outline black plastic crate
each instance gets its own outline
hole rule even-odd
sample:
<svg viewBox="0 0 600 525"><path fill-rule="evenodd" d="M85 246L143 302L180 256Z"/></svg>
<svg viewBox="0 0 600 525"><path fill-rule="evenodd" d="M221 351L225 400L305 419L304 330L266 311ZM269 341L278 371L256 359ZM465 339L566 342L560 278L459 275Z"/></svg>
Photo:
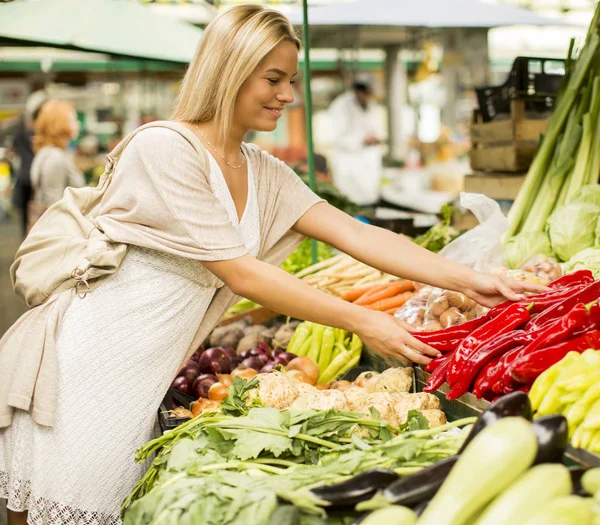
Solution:
<svg viewBox="0 0 600 525"><path fill-rule="evenodd" d="M158 421L162 432L165 432L174 428L187 421L187 418L182 418L174 417L169 414L170 411L177 407L182 407L189 409L190 403L196 400L194 397L183 393L171 387L170 386L158 410Z"/></svg>
<svg viewBox="0 0 600 525"><path fill-rule="evenodd" d="M507 80L502 86L491 86L475 89L479 105L479 109L483 122L492 121L502 114L510 114L510 100L521 99L526 102L526 111L541 113L552 111L560 85L564 75L565 60L553 58L531 57L524 57L520 56L515 59Z"/></svg>

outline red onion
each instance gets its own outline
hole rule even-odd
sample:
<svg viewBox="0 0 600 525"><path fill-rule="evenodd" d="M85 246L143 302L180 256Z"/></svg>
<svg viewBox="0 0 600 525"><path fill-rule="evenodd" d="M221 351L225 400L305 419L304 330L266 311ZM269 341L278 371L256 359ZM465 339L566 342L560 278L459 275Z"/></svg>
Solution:
<svg viewBox="0 0 600 525"><path fill-rule="evenodd" d="M266 373L271 372L277 365L278 367L278 363L271 361L261 368L260 373Z"/></svg>
<svg viewBox="0 0 600 525"><path fill-rule="evenodd" d="M201 372L206 374L229 373L230 369L230 364L229 359L224 351L218 348L211 348L204 351L199 360L198 364Z"/></svg>
<svg viewBox="0 0 600 525"><path fill-rule="evenodd" d="M183 376L188 378L192 383L200 374L200 369L197 363L190 361L179 371L179 376Z"/></svg>
<svg viewBox="0 0 600 525"><path fill-rule="evenodd" d="M262 369L263 366L265 366L266 362L263 363L263 362L259 357L255 356L251 356L244 359L241 364L241 367L250 368L252 368L258 371Z"/></svg>
<svg viewBox="0 0 600 525"><path fill-rule="evenodd" d="M175 389L185 394L191 394L191 388L192 384L189 378L183 376L179 376L172 382L171 386Z"/></svg>
<svg viewBox="0 0 600 525"><path fill-rule="evenodd" d="M276 362L285 366L293 359L297 356L296 355L288 352L282 352L282 353L278 355L275 359Z"/></svg>
<svg viewBox="0 0 600 525"><path fill-rule="evenodd" d="M197 377L192 386L191 391L194 396L199 397L208 398L208 391L212 385L218 381L217 377L211 374L204 374Z"/></svg>

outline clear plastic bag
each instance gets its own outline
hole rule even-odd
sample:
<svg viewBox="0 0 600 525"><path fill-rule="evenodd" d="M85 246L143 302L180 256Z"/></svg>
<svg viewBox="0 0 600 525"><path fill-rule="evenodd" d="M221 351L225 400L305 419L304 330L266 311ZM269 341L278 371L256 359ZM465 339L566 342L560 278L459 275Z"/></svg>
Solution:
<svg viewBox="0 0 600 525"><path fill-rule="evenodd" d="M492 268L503 266L503 255L502 238L508 230L510 224L502 212L498 203L484 195L463 192L460 196L460 205L473 213L479 222L478 226L465 233L447 245L439 254L449 259L481 271L488 271Z"/></svg>
<svg viewBox="0 0 600 525"><path fill-rule="evenodd" d="M416 331L434 331L463 323L480 315L487 310L461 293L427 286L422 289L401 308L395 313L395 317L409 323Z"/></svg>
<svg viewBox="0 0 600 525"><path fill-rule="evenodd" d="M540 254L523 264L522 269L523 271L528 272L547 282L552 281L562 276L562 267L556 260L543 254Z"/></svg>

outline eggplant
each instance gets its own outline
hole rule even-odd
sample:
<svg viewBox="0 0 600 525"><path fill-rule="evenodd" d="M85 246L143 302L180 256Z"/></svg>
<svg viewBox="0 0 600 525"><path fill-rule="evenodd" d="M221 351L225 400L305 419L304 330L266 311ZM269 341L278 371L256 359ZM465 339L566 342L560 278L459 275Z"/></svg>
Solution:
<svg viewBox="0 0 600 525"><path fill-rule="evenodd" d="M531 403L527 394L520 392L515 392L505 396L494 402L484 411L475 423L459 451L460 455L473 438L482 430L500 419L507 417L522 417L530 421L532 420L532 412Z"/></svg>
<svg viewBox="0 0 600 525"><path fill-rule="evenodd" d="M571 477L572 487L572 494L583 497L590 497L590 494L584 489L582 485L581 480L583 476L588 469L587 467L569 467L569 473Z"/></svg>
<svg viewBox="0 0 600 525"><path fill-rule="evenodd" d="M340 483L313 488L311 492L320 499L330 503L327 509L343 507L352 507L359 503L370 499L377 491L385 488L389 485L397 480L399 476L392 470L377 468L362 473Z"/></svg>
<svg viewBox="0 0 600 525"><path fill-rule="evenodd" d="M431 501L431 499L427 499L418 503L417 505L413 506L413 510L417 516L421 516L421 515L425 510Z"/></svg>
<svg viewBox="0 0 600 525"><path fill-rule="evenodd" d="M372 513L370 512L365 512L361 514L349 525L359 525Z"/></svg>
<svg viewBox="0 0 600 525"><path fill-rule="evenodd" d="M533 422L532 426L538 442L538 451L533 464L550 463L559 463L561 462L568 443L568 426L567 419L561 415L550 415L540 417Z"/></svg>
<svg viewBox="0 0 600 525"><path fill-rule="evenodd" d="M411 507L433 497L442 484L454 465L458 461L458 456L452 456L427 467L416 473L410 476L405 477L393 483L386 488L382 492L383 497L391 504L407 506Z"/></svg>

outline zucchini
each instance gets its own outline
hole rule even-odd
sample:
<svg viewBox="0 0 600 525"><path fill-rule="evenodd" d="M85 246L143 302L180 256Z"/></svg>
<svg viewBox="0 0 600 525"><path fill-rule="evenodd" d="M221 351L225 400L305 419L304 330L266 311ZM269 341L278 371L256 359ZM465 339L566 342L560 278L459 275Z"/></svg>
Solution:
<svg viewBox="0 0 600 525"><path fill-rule="evenodd" d="M507 488L531 466L537 453L537 441L531 425L526 419L519 417L507 417L500 420L480 432L467 447L419 520L419 525L463 525L467 523L493 499Z"/></svg>
<svg viewBox="0 0 600 525"><path fill-rule="evenodd" d="M579 497L580 496L565 496L554 500L546 504L544 509L536 513L528 519L523 522L523 525L592 525L594 515L592 507L592 500Z"/></svg>
<svg viewBox="0 0 600 525"><path fill-rule="evenodd" d="M534 467L522 475L520 479L494 500L488 507L480 518L476 521L474 525L519 525L536 512L543 508L547 502L557 497L570 495L572 487L571 478L568 470L565 466L557 464L542 464Z"/></svg>
<svg viewBox="0 0 600 525"><path fill-rule="evenodd" d="M600 468L592 468L584 473L581 479L581 485L584 490L589 494L593 496L600 491Z"/></svg>
<svg viewBox="0 0 600 525"><path fill-rule="evenodd" d="M416 525L417 521L417 517L411 509L401 506L392 505L378 510L368 515L361 523L361 525L381 525L385 524L394 525Z"/></svg>
<svg viewBox="0 0 600 525"><path fill-rule="evenodd" d="M532 418L532 406L528 395L522 392L517 391L502 397L491 404L481 415L473 426L459 451L459 455L464 451L473 438L483 430L503 418L510 417L522 417L530 421Z"/></svg>

